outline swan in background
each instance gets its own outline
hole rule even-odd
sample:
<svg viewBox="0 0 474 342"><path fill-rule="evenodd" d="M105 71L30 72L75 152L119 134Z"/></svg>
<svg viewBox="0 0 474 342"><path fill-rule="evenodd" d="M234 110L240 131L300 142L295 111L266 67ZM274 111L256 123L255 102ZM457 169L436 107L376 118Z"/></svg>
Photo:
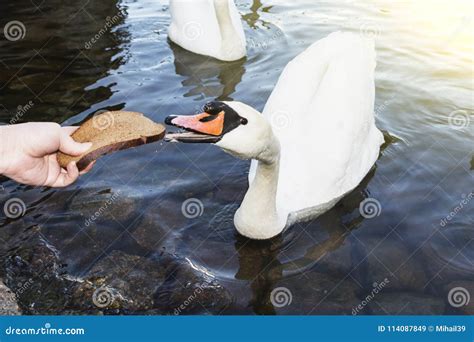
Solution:
<svg viewBox="0 0 474 342"><path fill-rule="evenodd" d="M211 102L204 106L204 113L191 116L167 116L166 123L187 131L167 134L167 141L212 143L234 156L252 160L249 175L249 188L233 220L239 233L253 239L267 239L275 236L294 223L313 219L331 208L346 194L352 190L363 180L378 158L380 146L384 141L382 133L375 127L374 112L374 71L376 63L373 41L354 34L337 32L316 42L295 58L285 67L261 115L258 111L241 102Z"/></svg>
<svg viewBox="0 0 474 342"><path fill-rule="evenodd" d="M198 54L210 56L223 61L232 61L240 59L246 56L246 41L241 19L233 0L170 0L171 24L169 28L169 37L171 41L190 51Z"/></svg>

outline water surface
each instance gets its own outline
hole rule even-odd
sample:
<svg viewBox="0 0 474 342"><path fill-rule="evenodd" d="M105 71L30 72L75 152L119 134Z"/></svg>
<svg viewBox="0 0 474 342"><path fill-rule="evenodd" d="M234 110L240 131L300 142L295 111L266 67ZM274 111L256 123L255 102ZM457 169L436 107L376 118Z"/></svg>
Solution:
<svg viewBox="0 0 474 342"><path fill-rule="evenodd" d="M473 314L473 302L455 309L448 301L448 292L455 287L463 287L474 297L474 214L472 197L474 172L473 127L473 7L470 1L293 1L236 1L244 22L248 45L248 57L228 64L187 52L167 40L168 3L163 1L90 1L64 5L59 1L48 1L36 6L27 0L0 4L2 23L19 19L26 27L26 37L17 41L0 40L0 121L6 123L29 121L55 121L66 125L78 124L100 110L126 109L142 112L159 122L171 113L192 114L210 100L240 100L261 111L284 66L311 43L338 29L376 38L377 59L375 120L387 139L378 161L361 185L320 218L294 227L270 241L252 241L237 235L231 219L246 191L249 162L235 159L213 146L157 143L100 158L92 172L67 189L45 189L19 185L4 179L0 184L0 203L19 197L26 205L25 216L14 219L0 215L0 277L17 293L23 312L34 314L57 313L230 314ZM114 296L113 304L101 308L93 303L93 293L104 287ZM202 203L201 216L185 217L181 205L192 198ZM367 198L381 204L374 218L363 217L359 206ZM283 289L290 302L275 302L275 290ZM108 21L112 28L100 32ZM373 299L365 298L379 288Z"/></svg>

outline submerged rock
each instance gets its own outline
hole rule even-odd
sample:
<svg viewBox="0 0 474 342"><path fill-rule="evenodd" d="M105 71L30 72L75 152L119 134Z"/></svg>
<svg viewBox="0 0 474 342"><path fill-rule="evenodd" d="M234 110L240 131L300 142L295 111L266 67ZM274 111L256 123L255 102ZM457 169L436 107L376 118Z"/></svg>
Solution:
<svg viewBox="0 0 474 342"><path fill-rule="evenodd" d="M98 262L84 277L84 282L76 288L73 295L73 299L76 304L89 310L106 310L104 311L116 310L130 312L141 312L149 310L154 307L153 296L156 290L166 279L166 270L161 267L158 263L139 256L131 255L126 254L120 251L114 251Z"/></svg>
<svg viewBox="0 0 474 342"><path fill-rule="evenodd" d="M306 272L300 275L279 281L270 290L266 303L268 307L272 307L276 313L285 315L288 314L305 314L316 315L351 314L353 307L357 306L360 301L355 294L358 289L358 285L346 277L333 277L323 273L313 272Z"/></svg>
<svg viewBox="0 0 474 342"><path fill-rule="evenodd" d="M363 241L363 247L365 251L363 254L363 258L360 268L366 267L367 277L359 273L359 281L364 285L382 281L386 278L390 279L387 288L392 291L397 290L411 290L418 291L424 288L428 282L423 265L420 260L420 256L416 253L414 254L406 247L395 238L382 240L375 238L370 238Z"/></svg>
<svg viewBox="0 0 474 342"><path fill-rule="evenodd" d="M39 228L33 228L32 236L26 240L22 241L20 246L16 247L4 261L6 283L17 295L19 305L22 307L25 314L56 314L61 313L68 303L69 294L69 290L77 281L71 278L66 275L62 264L60 263L57 250L48 243L38 232Z"/></svg>
<svg viewBox="0 0 474 342"><path fill-rule="evenodd" d="M80 193L73 196L70 205L65 209L69 212L79 214L84 219L81 223L83 227L99 227L102 223L110 220L120 222L125 225L130 220L134 218L133 215L138 207L139 209L144 195L130 187L125 187L114 189L110 189L98 191L97 190Z"/></svg>
<svg viewBox="0 0 474 342"><path fill-rule="evenodd" d="M141 251L142 255L133 255L121 250L115 250L93 263L87 273L81 274L82 266L64 264L65 260L71 260L71 255L67 254L67 248L59 251L45 238L40 227L34 227L29 230L27 235L15 242L8 251L4 251L3 270L6 285L17 295L18 303L24 314L173 314L175 309L181 307L179 314L194 313L218 313L232 301L229 292L210 275L205 269L193 264L190 260L162 251L154 254Z"/></svg>
<svg viewBox="0 0 474 342"><path fill-rule="evenodd" d="M467 224L465 225L452 225L441 229L433 234L427 243L423 245L421 249L425 258L430 278L430 282L429 286L435 291L446 286L454 280L474 282L474 265L471 260L474 260L474 231L471 225Z"/></svg>
<svg viewBox="0 0 474 342"><path fill-rule="evenodd" d="M318 269L320 268L326 272L338 276L345 276L349 274L353 268L351 252L352 252L352 242L347 239L333 250L329 250L324 256L319 259L317 265Z"/></svg>
<svg viewBox="0 0 474 342"><path fill-rule="evenodd" d="M5 285L0 278L0 316L15 315L21 315L21 311L16 300L15 294Z"/></svg>
<svg viewBox="0 0 474 342"><path fill-rule="evenodd" d="M176 205L165 199L160 202L159 209L155 209L147 210L140 219L127 229L139 245L151 252L157 251L164 247L166 247L169 253L173 251L173 243L166 243L170 240L173 241L175 233L172 227L181 226L185 225L186 218L181 215L176 215ZM170 222L172 217L176 222Z"/></svg>
<svg viewBox="0 0 474 342"><path fill-rule="evenodd" d="M120 251L114 251L101 260L87 273L82 282L74 291L72 301L74 306L80 307L88 311L100 311L105 313L162 314L216 313L226 307L231 301L231 296L213 277L187 260L166 253L162 253L150 259L139 256L126 254Z"/></svg>
<svg viewBox="0 0 474 342"><path fill-rule="evenodd" d="M229 291L209 272L205 268L193 263L192 261L186 258L172 259L168 256L164 255L160 263L167 263L167 278L165 283L159 288L155 294L155 304L166 314L172 314L176 315L187 314L219 314L229 306L232 302L232 297Z"/></svg>

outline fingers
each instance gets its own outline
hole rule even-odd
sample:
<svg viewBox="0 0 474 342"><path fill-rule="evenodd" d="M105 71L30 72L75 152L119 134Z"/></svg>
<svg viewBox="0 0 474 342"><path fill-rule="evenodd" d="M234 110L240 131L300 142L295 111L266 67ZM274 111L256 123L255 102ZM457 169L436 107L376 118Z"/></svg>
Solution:
<svg viewBox="0 0 474 342"><path fill-rule="evenodd" d="M65 187L70 185L78 179L80 175L84 175L92 169L96 161L90 163L85 169L80 172L79 171L75 162L70 162L65 169L60 168L55 155L51 155L50 162L50 170L58 170L49 173L56 173L57 175L55 179L49 180L43 185L53 187Z"/></svg>
<svg viewBox="0 0 474 342"><path fill-rule="evenodd" d="M70 135L76 131L80 127L78 126L62 126L61 129L66 132L66 133Z"/></svg>
<svg viewBox="0 0 474 342"><path fill-rule="evenodd" d="M73 140L70 134L76 130L76 127L65 127L61 129L60 138L60 145L59 150L64 153L69 155L76 156L80 155L86 152L92 145L92 143L79 143Z"/></svg>
<svg viewBox="0 0 474 342"><path fill-rule="evenodd" d="M80 172L80 175L83 175L87 173L92 169L95 164L95 161L92 162L84 169Z"/></svg>
<svg viewBox="0 0 474 342"><path fill-rule="evenodd" d="M76 181L78 179L79 175L79 171L75 162L70 162L67 166L67 168L65 172L60 172L56 180L51 186L54 187L65 187L70 185Z"/></svg>
<svg viewBox="0 0 474 342"><path fill-rule="evenodd" d="M73 133L80 127L78 126L63 126L65 127L61 127L61 130L65 131L68 135L72 135L72 133Z"/></svg>

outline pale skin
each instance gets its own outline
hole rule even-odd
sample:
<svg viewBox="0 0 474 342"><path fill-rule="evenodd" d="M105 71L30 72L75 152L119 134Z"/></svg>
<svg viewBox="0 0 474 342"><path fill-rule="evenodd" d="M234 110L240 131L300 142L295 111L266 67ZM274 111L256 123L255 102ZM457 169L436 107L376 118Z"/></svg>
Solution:
<svg viewBox="0 0 474 342"><path fill-rule="evenodd" d="M57 123L34 123L0 126L0 174L20 183L29 185L53 187L65 187L75 182L81 174L87 173L92 167L92 163L80 173L74 161L69 163L66 169L61 168L56 159L56 153L59 151L76 157L90 149L91 143L76 143L70 136L78 127L62 127Z"/></svg>

